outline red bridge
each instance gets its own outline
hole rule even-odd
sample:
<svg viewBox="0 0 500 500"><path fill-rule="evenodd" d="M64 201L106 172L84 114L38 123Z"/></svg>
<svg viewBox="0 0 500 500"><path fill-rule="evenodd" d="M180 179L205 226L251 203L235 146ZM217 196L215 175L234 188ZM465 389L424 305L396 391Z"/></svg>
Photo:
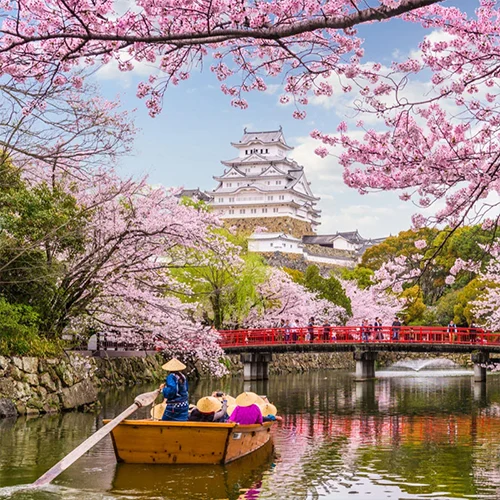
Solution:
<svg viewBox="0 0 500 500"><path fill-rule="evenodd" d="M489 332L479 328L411 326L394 327L390 326L373 327L353 326L316 326L299 328L280 328L229 330L220 331L221 337L220 344L225 350L236 351L246 351L258 347L283 347L287 350L294 350L293 346L315 350L316 346L321 351L320 346L350 346L363 345L367 347L377 343L377 351L387 345L388 350L393 350L389 346L404 348L400 350L413 350L412 346L420 345L428 348L432 346L447 347L453 347L460 351L460 346L481 350L496 346L500 348L500 334Z"/></svg>
<svg viewBox="0 0 500 500"><path fill-rule="evenodd" d="M268 365L272 359L272 352L335 351L353 351L356 364L356 379L361 380L375 378L375 363L379 351L389 351L446 353L453 352L472 353L475 381L485 382L487 365L500 363L500 359L490 359L490 353L500 353L500 333L494 333L478 328L407 326L396 327L390 326L371 327L359 326L317 326L298 328L292 327L260 329L230 330L220 331L220 345L227 353L240 353L244 369L244 379L249 380L267 379Z"/></svg>

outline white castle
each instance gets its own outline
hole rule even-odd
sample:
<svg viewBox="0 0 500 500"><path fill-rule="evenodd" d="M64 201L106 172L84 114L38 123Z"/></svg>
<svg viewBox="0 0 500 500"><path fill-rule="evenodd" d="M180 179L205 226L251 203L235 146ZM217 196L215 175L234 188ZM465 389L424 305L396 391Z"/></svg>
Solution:
<svg viewBox="0 0 500 500"><path fill-rule="evenodd" d="M246 218L250 230L260 225L268 227L271 220L282 219L283 225L282 229L290 232L299 237L305 234L313 234L319 223L320 211L315 207L320 198L315 197L305 176L304 168L286 156L293 149L286 142L281 126L279 130L273 131L250 132L245 129L240 142L230 144L238 150L238 155L233 159L220 162L226 167L222 176L213 176L218 183L214 190L208 193L212 199L211 205L221 218L238 222ZM291 220L297 221L290 225Z"/></svg>
<svg viewBox="0 0 500 500"><path fill-rule="evenodd" d="M250 132L245 129L240 142L230 144L238 150L238 156L230 160L220 162L226 167L222 175L213 177L218 183L214 190L204 193L197 189L186 189L178 196L188 196L203 200L210 204L215 212L230 226L235 226L250 235L248 239L248 251L270 254L282 253L299 255L308 263L312 263L352 267L357 263L366 248L382 242L385 238L365 239L356 231L342 232L326 235L316 235L316 229L320 222L320 211L316 208L319 198L314 196L302 166L286 156L293 148L287 144L281 126L278 130L270 131Z"/></svg>

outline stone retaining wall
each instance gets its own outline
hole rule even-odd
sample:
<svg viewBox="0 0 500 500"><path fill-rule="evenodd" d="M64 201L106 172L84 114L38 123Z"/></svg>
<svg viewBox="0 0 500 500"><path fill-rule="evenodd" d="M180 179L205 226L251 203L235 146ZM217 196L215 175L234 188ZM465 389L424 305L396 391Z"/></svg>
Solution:
<svg viewBox="0 0 500 500"><path fill-rule="evenodd" d="M145 357L113 358L99 358L85 357L73 353L59 359L40 359L32 357L15 357L9 358L0 356L0 417L7 417L19 414L33 414L55 412L93 405L97 401L99 389L111 385L117 386L157 380L164 377L161 367L165 360L159 355Z"/></svg>

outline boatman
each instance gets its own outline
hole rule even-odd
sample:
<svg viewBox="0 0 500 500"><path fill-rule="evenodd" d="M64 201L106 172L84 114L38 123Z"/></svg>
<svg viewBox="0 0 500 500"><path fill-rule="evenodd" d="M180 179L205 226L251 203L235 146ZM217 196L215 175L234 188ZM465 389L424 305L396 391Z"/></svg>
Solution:
<svg viewBox="0 0 500 500"><path fill-rule="evenodd" d="M168 372L170 372L166 378L166 382L160 385L160 389L165 399L166 404L162 419L164 421L187 421L188 417L188 384L186 376L182 372L187 367L175 357L161 367Z"/></svg>

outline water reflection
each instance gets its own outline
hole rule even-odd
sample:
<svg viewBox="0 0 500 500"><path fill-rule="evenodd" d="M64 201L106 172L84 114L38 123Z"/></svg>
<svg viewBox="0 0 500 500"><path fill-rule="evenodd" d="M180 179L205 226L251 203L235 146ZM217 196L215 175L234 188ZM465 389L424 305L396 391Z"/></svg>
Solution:
<svg viewBox="0 0 500 500"><path fill-rule="evenodd" d="M175 491L175 498L197 498L201 499L214 498L221 498L237 499L240 495L242 490L250 489L255 483L261 479L263 473L272 466L273 455L273 447L270 442L255 453L225 466L202 465L194 466L171 466L167 468L155 465L118 464L115 473L112 485L112 491L129 496L154 496L167 497Z"/></svg>
<svg viewBox="0 0 500 500"><path fill-rule="evenodd" d="M58 478L51 489L39 492L30 492L0 489L0 498L107 498L227 498L299 499L306 498L346 499L351 498L500 498L500 389L498 377L489 376L487 384L474 384L470 376L443 377L440 371L425 377L404 377L384 376L372 382L355 382L351 374L329 371L315 373L274 377L267 382L252 383L249 388L238 378L221 381L205 380L191 387L192 402L216 389L234 395L247 388L268 396L278 407L285 420L273 430L274 451L269 447L227 466L156 466L116 464L110 440L106 439ZM0 487L30 483L100 426L102 417L112 417L128 406L135 395L152 388L144 387L104 394L102 415L74 413L13 421L0 420ZM148 409L144 409L137 416L147 415Z"/></svg>

